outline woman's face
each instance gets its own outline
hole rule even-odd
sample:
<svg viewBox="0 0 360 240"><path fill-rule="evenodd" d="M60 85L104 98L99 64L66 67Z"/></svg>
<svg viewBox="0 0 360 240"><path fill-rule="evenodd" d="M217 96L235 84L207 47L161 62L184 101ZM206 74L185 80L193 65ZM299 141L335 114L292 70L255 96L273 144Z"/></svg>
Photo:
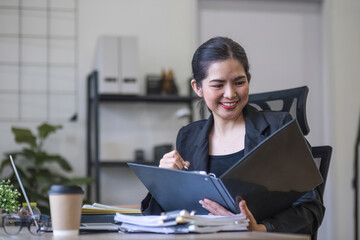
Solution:
<svg viewBox="0 0 360 240"><path fill-rule="evenodd" d="M241 114L244 107L248 103L249 89L249 80L241 63L234 59L229 59L227 60L215 62L211 64L208 70L208 76L202 82L202 86L198 87L194 79L192 85L194 90L198 96L203 97L209 109L211 110L215 117L219 117L225 120L236 120Z"/></svg>

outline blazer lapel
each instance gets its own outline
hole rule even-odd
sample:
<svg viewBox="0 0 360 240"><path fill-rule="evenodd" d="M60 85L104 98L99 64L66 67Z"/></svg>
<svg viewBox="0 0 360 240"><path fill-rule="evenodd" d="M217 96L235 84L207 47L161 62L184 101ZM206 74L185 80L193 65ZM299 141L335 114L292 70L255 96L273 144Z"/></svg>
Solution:
<svg viewBox="0 0 360 240"><path fill-rule="evenodd" d="M265 119L256 109L251 106L247 105L243 110L245 119L245 126L246 130L245 139L245 145L244 154L246 154L259 144L262 141L267 137L264 134L265 129L269 127L268 123Z"/></svg>
<svg viewBox="0 0 360 240"><path fill-rule="evenodd" d="M194 147L197 149L194 152L194 170L201 171L207 171L208 169L208 165L209 145L209 141L208 136L210 131L213 124L213 117L211 114L210 116L200 131L194 143Z"/></svg>

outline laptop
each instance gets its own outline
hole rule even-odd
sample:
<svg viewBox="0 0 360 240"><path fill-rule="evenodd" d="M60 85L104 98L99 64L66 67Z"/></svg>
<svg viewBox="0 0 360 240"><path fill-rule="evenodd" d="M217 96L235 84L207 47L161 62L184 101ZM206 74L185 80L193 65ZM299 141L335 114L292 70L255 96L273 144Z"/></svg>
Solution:
<svg viewBox="0 0 360 240"><path fill-rule="evenodd" d="M216 176L196 172L168 169L132 163L128 163L129 166L165 211L171 211L180 209L193 210L198 214L209 214L199 203L200 199L208 198L217 202L232 212L239 213L238 202L244 199L255 218L260 221L290 207L298 199L307 192L313 189L323 181L314 161L310 150L295 118L275 132L248 153L221 176Z"/></svg>
<svg viewBox="0 0 360 240"><path fill-rule="evenodd" d="M99 231L109 231L118 232L119 230L119 225L118 225L114 223L104 223L98 222L100 223L81 223L80 226L80 232L85 232L94 231L98 232ZM30 206L30 202L29 201L25 190L13 159L11 155L9 155L10 161L15 174L21 189L23 195L28 206ZM33 218L36 227L39 228L39 224L36 219L34 214L32 208L29 208L31 215ZM41 226L40 231L52 232L52 230L51 226Z"/></svg>

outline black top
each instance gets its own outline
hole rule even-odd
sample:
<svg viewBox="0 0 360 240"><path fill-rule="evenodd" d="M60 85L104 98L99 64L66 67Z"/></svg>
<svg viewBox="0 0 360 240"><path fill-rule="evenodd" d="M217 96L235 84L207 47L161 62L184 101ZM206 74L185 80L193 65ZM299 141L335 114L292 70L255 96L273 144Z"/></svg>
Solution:
<svg viewBox="0 0 360 240"><path fill-rule="evenodd" d="M226 155L210 155L209 158L209 168L208 172L211 173L215 174L216 177L219 177L225 172L229 169L237 162L243 158L244 154L244 150L241 150L241 151L234 153Z"/></svg>

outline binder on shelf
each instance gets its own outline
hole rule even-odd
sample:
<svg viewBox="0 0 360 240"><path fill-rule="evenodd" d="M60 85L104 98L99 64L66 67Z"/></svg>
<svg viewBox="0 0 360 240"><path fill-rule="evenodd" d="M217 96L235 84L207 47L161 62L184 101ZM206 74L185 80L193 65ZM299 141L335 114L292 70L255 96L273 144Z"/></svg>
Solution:
<svg viewBox="0 0 360 240"><path fill-rule="evenodd" d="M130 167L165 211L171 211L181 209L185 209L189 211L196 211L196 214L205 214L209 212L199 204L199 200L207 198L217 202L233 213L239 213L238 204L242 199L246 200L249 208L257 220L260 221L290 207L298 198L318 185L323 181L314 161L310 150L296 120L294 119L275 132L247 154L222 175L218 177L201 172L176 170L138 164L128 163Z"/></svg>
<svg viewBox="0 0 360 240"><path fill-rule="evenodd" d="M98 40L96 52L95 67L97 69L99 76L99 93L110 93L117 94L120 92L119 77L119 69L118 64L119 60L118 49L118 38L115 36L101 36Z"/></svg>
<svg viewBox="0 0 360 240"><path fill-rule="evenodd" d="M140 94L139 79L139 67L138 44L137 38L129 36L100 36L98 40L96 49L95 68L99 74L99 93L106 94L113 94L136 95Z"/></svg>

